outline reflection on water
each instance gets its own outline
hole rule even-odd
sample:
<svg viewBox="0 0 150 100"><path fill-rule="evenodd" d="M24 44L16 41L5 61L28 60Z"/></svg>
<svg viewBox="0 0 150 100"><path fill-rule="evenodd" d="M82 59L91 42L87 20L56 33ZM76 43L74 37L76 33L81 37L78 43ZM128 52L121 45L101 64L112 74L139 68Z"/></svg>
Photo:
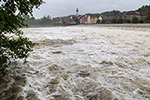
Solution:
<svg viewBox="0 0 150 100"><path fill-rule="evenodd" d="M18 61L19 63L17 67L10 67L11 73L3 79L0 79L0 99L5 100L15 100L13 99L22 100L119 100L144 100L150 98L150 45L149 46L150 40L149 28L123 27L116 27L84 26L73 26L69 27L64 27L42 28L35 28L23 29L25 35L35 42L39 44L34 47L34 51L30 55L28 59L28 63L24 65L21 64L22 61Z"/></svg>

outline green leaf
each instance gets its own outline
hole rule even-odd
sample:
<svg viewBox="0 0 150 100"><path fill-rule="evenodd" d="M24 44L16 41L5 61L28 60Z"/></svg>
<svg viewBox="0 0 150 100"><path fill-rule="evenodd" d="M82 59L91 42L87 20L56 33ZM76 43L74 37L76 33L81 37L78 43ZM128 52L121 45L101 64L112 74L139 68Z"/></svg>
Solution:
<svg viewBox="0 0 150 100"><path fill-rule="evenodd" d="M30 42L29 39L25 37L23 37L23 32L20 30L18 30L22 27L26 26L26 25L22 16L25 15L32 15L33 9L34 7L38 7L44 2L41 0L3 0L3 2L1 2L0 11L0 75L5 75L7 72L6 68L12 63L12 60L15 61L15 59L25 59L28 57L28 53L32 51L32 47L34 46L34 42L33 44L31 40ZM15 34L11 37L7 34ZM17 37L19 38L16 38Z"/></svg>

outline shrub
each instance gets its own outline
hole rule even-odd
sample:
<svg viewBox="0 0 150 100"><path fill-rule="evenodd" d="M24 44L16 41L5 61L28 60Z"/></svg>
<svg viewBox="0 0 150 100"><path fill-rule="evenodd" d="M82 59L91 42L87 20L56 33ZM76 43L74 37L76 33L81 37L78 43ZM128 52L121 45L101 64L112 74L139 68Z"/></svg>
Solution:
<svg viewBox="0 0 150 100"><path fill-rule="evenodd" d="M123 23L125 21L121 18L120 17L117 21L117 23Z"/></svg>
<svg viewBox="0 0 150 100"><path fill-rule="evenodd" d="M100 24L100 20L98 19L96 23L99 24Z"/></svg>
<svg viewBox="0 0 150 100"><path fill-rule="evenodd" d="M132 23L138 23L139 21L139 20L136 16L132 18Z"/></svg>
<svg viewBox="0 0 150 100"><path fill-rule="evenodd" d="M103 25L105 22L105 20L103 18L102 21Z"/></svg>
<svg viewBox="0 0 150 100"><path fill-rule="evenodd" d="M144 21L142 20L140 20L139 23L144 23Z"/></svg>
<svg viewBox="0 0 150 100"><path fill-rule="evenodd" d="M116 23L117 21L114 17L111 21L112 23Z"/></svg>
<svg viewBox="0 0 150 100"><path fill-rule="evenodd" d="M150 16L147 16L145 19L146 24L147 23L150 23Z"/></svg>
<svg viewBox="0 0 150 100"><path fill-rule="evenodd" d="M129 20L127 20L127 23L131 23L131 21Z"/></svg>

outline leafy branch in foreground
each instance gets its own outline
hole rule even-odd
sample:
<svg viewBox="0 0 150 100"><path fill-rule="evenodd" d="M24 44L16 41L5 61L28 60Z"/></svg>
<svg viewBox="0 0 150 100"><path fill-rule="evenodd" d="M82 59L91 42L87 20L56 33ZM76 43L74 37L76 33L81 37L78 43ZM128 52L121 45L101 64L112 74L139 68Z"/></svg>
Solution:
<svg viewBox="0 0 150 100"><path fill-rule="evenodd" d="M26 26L24 23L24 15L31 15L32 17L33 8L37 8L44 2L41 0L0 0L1 4L0 2L0 75L5 75L7 71L6 69L14 60L19 58L20 59L26 59L28 56L28 54L31 50L32 52L32 48L34 45L34 43L27 38L23 36L23 32L19 29L22 27Z"/></svg>

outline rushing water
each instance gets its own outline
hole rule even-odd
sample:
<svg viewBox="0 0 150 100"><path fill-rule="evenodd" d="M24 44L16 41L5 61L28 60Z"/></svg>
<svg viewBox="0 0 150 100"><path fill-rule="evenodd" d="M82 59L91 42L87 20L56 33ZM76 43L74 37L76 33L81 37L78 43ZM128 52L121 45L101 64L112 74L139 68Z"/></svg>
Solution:
<svg viewBox="0 0 150 100"><path fill-rule="evenodd" d="M54 100L150 100L150 32L150 28L130 27L111 27L89 26L72 26L70 27L63 27L41 28L28 28L22 29L27 37L28 37L34 42L39 43L34 48L34 52L31 52L26 64L22 65L22 60L18 60L18 66L16 67L14 66L10 67L11 73L3 79L0 79L0 100Z"/></svg>

